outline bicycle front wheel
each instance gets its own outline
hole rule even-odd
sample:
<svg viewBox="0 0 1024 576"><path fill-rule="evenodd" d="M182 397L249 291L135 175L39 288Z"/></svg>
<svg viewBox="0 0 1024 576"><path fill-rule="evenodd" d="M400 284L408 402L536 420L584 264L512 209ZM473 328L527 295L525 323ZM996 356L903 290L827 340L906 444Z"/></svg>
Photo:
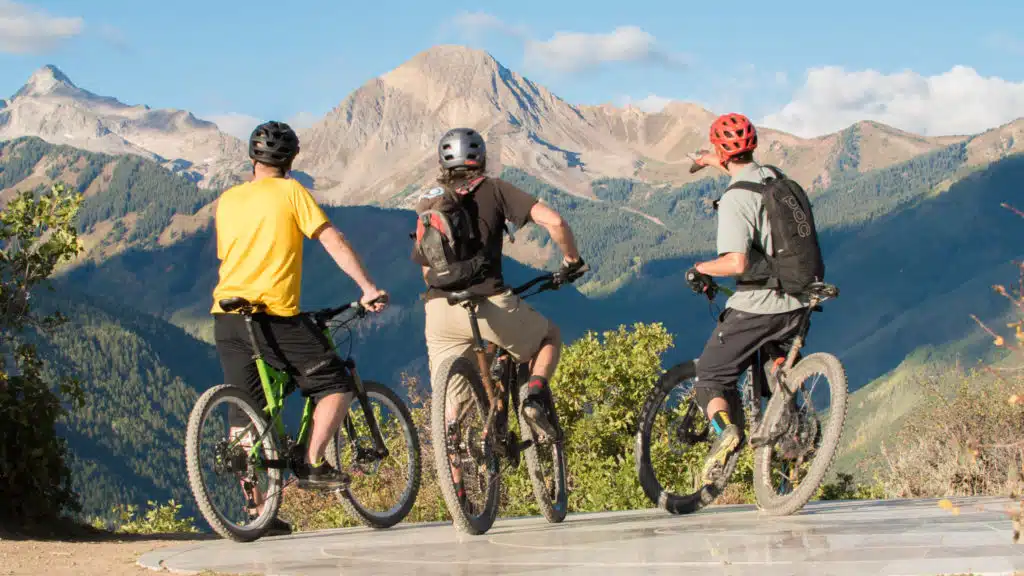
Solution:
<svg viewBox="0 0 1024 576"><path fill-rule="evenodd" d="M279 460L276 436L250 394L241 388L225 384L213 387L201 395L190 414L185 441L186 462L190 487L201 512L212 529L224 538L244 542L256 540L266 533L281 504L282 472L281 468L268 468L265 462ZM228 413L231 408L241 417L229 428Z"/></svg>
<svg viewBox="0 0 1024 576"><path fill-rule="evenodd" d="M814 353L805 357L796 364L787 376L788 386L796 392L792 397L779 391L773 395L766 410L764 426L775 438L771 443L754 449L754 489L758 504L764 512L770 515L789 515L799 510L813 497L834 459L844 424L847 407L847 382L844 368L836 356L826 353ZM824 377L828 383L828 393L815 394L820 377ZM831 403L827 408L821 406L826 399Z"/></svg>
<svg viewBox="0 0 1024 576"><path fill-rule="evenodd" d="M520 425L524 439L532 443L525 451L525 458L536 501L545 519L551 523L561 523L566 516L568 507L568 493L564 434L557 440L549 440L539 446L532 429L529 425ZM548 397L552 424L561 433L561 428L555 408L553 393Z"/></svg>
<svg viewBox="0 0 1024 576"><path fill-rule="evenodd" d="M341 504L351 516L368 527L380 529L389 528L404 519L414 505L421 483L421 455L419 438L408 407L394 391L378 382L364 381L369 411L379 430L388 454L382 458L376 453L374 440L364 407L357 397L326 451L327 458L336 469L350 472L352 480L348 487L337 492Z"/></svg>
<svg viewBox="0 0 1024 576"><path fill-rule="evenodd" d="M486 533L496 519L500 497L500 480L497 455L494 450L492 438L485 438L485 427L489 410L489 403L479 375L471 362L465 356L447 358L435 371L432 383L432 433L437 479L454 524L459 531L475 535Z"/></svg>
<svg viewBox="0 0 1024 576"><path fill-rule="evenodd" d="M672 514L687 514L695 512L712 503L724 490L737 465L740 451L734 452L726 461L723 473L714 483L704 484L701 473L704 460L710 450L711 436L709 422L697 402L694 387L696 368L694 361L687 361L673 367L664 373L649 394L640 413L634 453L636 469L643 492L658 507Z"/></svg>

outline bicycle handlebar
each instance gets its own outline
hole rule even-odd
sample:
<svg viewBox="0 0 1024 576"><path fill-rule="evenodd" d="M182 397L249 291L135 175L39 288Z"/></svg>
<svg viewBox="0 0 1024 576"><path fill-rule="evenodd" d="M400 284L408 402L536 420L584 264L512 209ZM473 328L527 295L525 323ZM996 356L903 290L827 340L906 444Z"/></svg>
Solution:
<svg viewBox="0 0 1024 576"><path fill-rule="evenodd" d="M368 310L360 301L354 301L340 306L318 310L310 313L318 323L329 321L342 313L352 308L356 308L358 317L364 316ZM380 302L388 303L388 294L384 294L370 302L371 305Z"/></svg>
<svg viewBox="0 0 1024 576"><path fill-rule="evenodd" d="M531 296L547 290L555 290L559 288L564 284L573 282L589 271L589 264L584 263L582 267L563 278L560 278L560 273L558 272L543 274L511 290L514 294L519 295L525 292L537 284L544 282L544 284L535 292Z"/></svg>
<svg viewBox="0 0 1024 576"><path fill-rule="evenodd" d="M735 292L727 287L721 286L709 275L700 273L691 268L686 274L686 281L696 293L700 287L699 292L705 295L709 301L713 301L719 291L720 291L731 297Z"/></svg>

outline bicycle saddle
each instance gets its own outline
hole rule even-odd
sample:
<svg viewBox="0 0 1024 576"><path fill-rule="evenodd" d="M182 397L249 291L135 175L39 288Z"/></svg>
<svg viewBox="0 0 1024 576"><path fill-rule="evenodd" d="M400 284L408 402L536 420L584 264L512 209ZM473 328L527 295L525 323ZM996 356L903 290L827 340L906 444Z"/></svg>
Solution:
<svg viewBox="0 0 1024 576"><path fill-rule="evenodd" d="M475 299L479 296L467 290L452 292L447 297L448 303L453 306L467 302Z"/></svg>
<svg viewBox="0 0 1024 576"><path fill-rule="evenodd" d="M221 309L228 313L230 313L245 308L253 309L253 304L246 299L241 297L232 297L230 298L221 299L218 303Z"/></svg>

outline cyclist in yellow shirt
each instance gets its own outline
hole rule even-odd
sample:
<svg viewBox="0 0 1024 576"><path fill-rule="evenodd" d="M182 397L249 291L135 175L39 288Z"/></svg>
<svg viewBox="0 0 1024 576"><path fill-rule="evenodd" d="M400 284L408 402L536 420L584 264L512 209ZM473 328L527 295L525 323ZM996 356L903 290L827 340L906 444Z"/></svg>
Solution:
<svg viewBox="0 0 1024 576"><path fill-rule="evenodd" d="M299 182L286 177L299 150L298 136L287 124L273 121L259 125L250 136L249 155L253 164L253 180L228 189L219 197L215 218L219 281L213 292L214 337L227 383L247 389L260 405L265 400L242 316L224 312L218 304L223 298L240 297L265 305L264 311L253 316L258 342L268 364L293 373L302 394L317 401L305 464L295 471L301 485L312 487L335 487L346 484L349 478L322 459L330 438L334 435L352 399L352 376L326 338L299 308L302 271L303 238L317 239L338 265L362 290L361 303L374 312L386 307L387 295L371 281L361 262L341 232L335 228L309 192ZM243 414L232 410L231 427L245 427L249 422Z"/></svg>

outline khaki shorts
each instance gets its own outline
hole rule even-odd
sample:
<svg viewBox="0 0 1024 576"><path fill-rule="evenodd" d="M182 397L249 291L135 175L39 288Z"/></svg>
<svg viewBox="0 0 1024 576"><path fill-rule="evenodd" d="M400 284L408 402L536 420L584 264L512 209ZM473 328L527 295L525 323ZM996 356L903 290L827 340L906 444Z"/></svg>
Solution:
<svg viewBox="0 0 1024 576"><path fill-rule="evenodd" d="M526 362L535 356L549 331L550 321L509 290L493 296L479 303L477 313L480 332L483 339L507 350L517 362ZM457 355L464 356L477 366L473 345L473 336L468 311L460 305L451 306L444 297L427 300L425 307L425 333L432 386L438 375L433 373L447 357ZM457 377L448 383L446 405L450 408L456 408L471 399L471 390L465 378Z"/></svg>

